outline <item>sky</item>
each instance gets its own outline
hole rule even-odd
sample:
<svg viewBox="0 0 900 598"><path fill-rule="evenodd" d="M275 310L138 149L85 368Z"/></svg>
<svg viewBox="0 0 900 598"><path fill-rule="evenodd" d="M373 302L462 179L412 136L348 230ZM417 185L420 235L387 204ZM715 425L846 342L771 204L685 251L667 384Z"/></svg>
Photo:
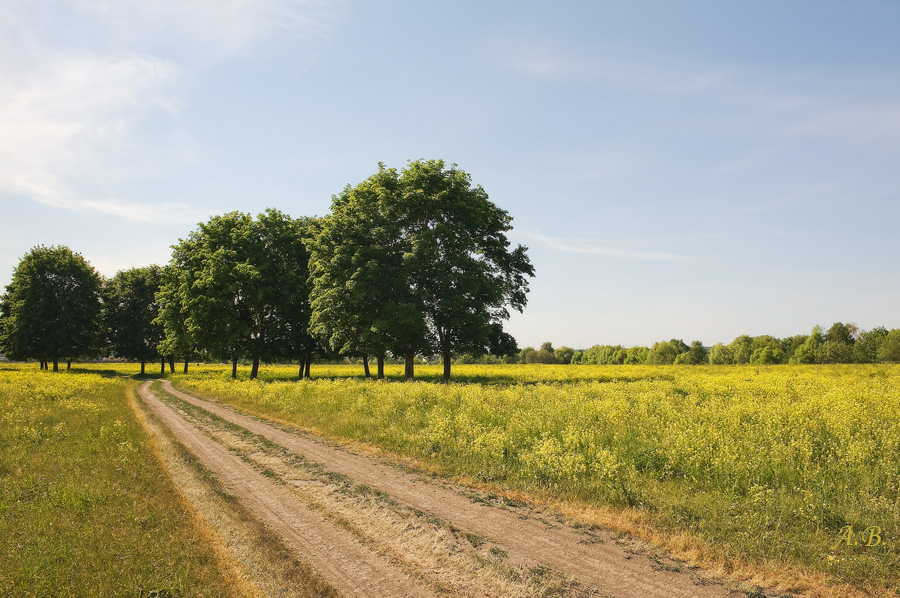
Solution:
<svg viewBox="0 0 900 598"><path fill-rule="evenodd" d="M900 35L900 5L895 0L748 2L642 0L613 1L227 0L4 0L0 4L0 286L8 285L18 261L35 245L67 245L108 277L122 269L169 261L172 246L211 216L237 210L255 215L272 206L294 216L326 215L333 195L377 172L379 162L398 169L414 159L442 159L465 170L513 220L510 241L526 245L535 270L525 311L512 316L506 327L522 346L648 345L672 338L728 343L740 334L790 336L838 321L900 329Z"/></svg>

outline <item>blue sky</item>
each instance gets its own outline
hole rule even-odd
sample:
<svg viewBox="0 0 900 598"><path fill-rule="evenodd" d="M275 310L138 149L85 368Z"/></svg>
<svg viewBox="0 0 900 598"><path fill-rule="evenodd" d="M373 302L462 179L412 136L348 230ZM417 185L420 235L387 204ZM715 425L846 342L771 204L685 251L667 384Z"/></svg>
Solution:
<svg viewBox="0 0 900 598"><path fill-rule="evenodd" d="M526 244L537 272L524 314L515 314L507 327L523 347L551 340L555 345L644 344L671 338L727 343L739 334L789 336L840 320L864 327L900 327L900 234L900 5L893 1L632 2L212 0L6 0L0 8L0 285L6 285L18 260L35 244L64 244L83 254L102 273L169 260L170 246L212 215L237 210L257 214L271 205L295 216L327 214L332 195L376 172L378 161L400 168L410 159L439 158L462 167L514 218L513 242Z"/></svg>

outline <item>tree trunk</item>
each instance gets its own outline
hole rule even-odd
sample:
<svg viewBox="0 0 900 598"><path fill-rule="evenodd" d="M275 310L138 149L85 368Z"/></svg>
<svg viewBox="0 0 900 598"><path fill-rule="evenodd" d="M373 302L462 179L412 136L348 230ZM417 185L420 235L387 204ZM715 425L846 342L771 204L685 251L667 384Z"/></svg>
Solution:
<svg viewBox="0 0 900 598"><path fill-rule="evenodd" d="M165 357L161 357L161 371L159 375L164 376L166 372L166 361Z"/></svg>
<svg viewBox="0 0 900 598"><path fill-rule="evenodd" d="M312 358L311 356L306 359L305 366L305 376L308 380L311 376L311 368Z"/></svg>
<svg viewBox="0 0 900 598"><path fill-rule="evenodd" d="M140 363L141 367L140 375L145 375L145 360L142 359Z"/></svg>
<svg viewBox="0 0 900 598"><path fill-rule="evenodd" d="M67 370L71 370L72 362L72 360L70 359L68 360L67 361Z"/></svg>
<svg viewBox="0 0 900 598"><path fill-rule="evenodd" d="M451 354L449 350L445 350L443 353L443 382L449 382L451 373Z"/></svg>
<svg viewBox="0 0 900 598"><path fill-rule="evenodd" d="M368 355L363 355L362 360L363 358L363 363L365 375L366 380L371 378L371 374L369 366L369 360Z"/></svg>
<svg viewBox="0 0 900 598"><path fill-rule="evenodd" d="M168 360L170 372L172 374L176 373L175 372L175 367L174 356L168 356Z"/></svg>
<svg viewBox="0 0 900 598"><path fill-rule="evenodd" d="M385 356L382 352L382 354L378 355L377 362L377 377L380 381L384 379L384 370Z"/></svg>
<svg viewBox="0 0 900 598"><path fill-rule="evenodd" d="M185 358L184 363L184 368L183 372L184 374L188 374L188 366L189 362L187 358Z"/></svg>
<svg viewBox="0 0 900 598"><path fill-rule="evenodd" d="M254 356L250 376L250 380L254 380L258 377L259 364L259 360L260 362L259 356Z"/></svg>
<svg viewBox="0 0 900 598"><path fill-rule="evenodd" d="M405 377L408 381L414 378L414 354L411 353L406 355L405 372Z"/></svg>
<svg viewBox="0 0 900 598"><path fill-rule="evenodd" d="M298 372L298 379L301 380L304 378L304 372L305 358L301 358L299 365Z"/></svg>
<svg viewBox="0 0 900 598"><path fill-rule="evenodd" d="M53 372L57 372L59 371L58 364L58 358L54 357L53 362Z"/></svg>
<svg viewBox="0 0 900 598"><path fill-rule="evenodd" d="M237 375L237 359L236 357L232 359L232 379L236 379Z"/></svg>

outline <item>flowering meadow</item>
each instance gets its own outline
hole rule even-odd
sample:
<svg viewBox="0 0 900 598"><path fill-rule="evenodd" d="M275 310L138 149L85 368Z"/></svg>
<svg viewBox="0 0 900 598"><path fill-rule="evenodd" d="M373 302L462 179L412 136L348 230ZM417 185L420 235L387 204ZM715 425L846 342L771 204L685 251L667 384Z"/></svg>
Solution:
<svg viewBox="0 0 900 598"><path fill-rule="evenodd" d="M378 381L361 379L352 366L320 366L313 380L290 381L296 370L270 367L267 381L230 380L223 369L201 368L186 376L173 376L174 382L249 411L291 422L339 440L361 442L423 462L447 474L471 479L493 488L525 492L534 496L642 512L660 529L690 533L726 553L818 570L834 581L862 585L877 583L896 589L900 569L900 366L581 366L473 365L456 367L457 383ZM437 373L420 366L416 375L429 380Z"/></svg>

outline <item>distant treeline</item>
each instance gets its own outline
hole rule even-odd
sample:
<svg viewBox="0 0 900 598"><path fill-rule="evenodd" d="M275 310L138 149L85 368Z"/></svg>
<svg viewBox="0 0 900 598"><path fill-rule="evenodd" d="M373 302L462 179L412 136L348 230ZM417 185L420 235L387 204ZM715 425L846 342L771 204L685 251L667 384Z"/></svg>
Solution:
<svg viewBox="0 0 900 598"><path fill-rule="evenodd" d="M550 342L543 343L540 348L526 347L517 354L498 359L489 357L475 358L467 355L457 360L461 363L488 362L602 365L639 364L684 364L688 365L707 364L819 364L900 362L900 329L888 330L881 326L867 331L858 329L854 324L836 322L826 331L817 324L808 335L798 335L781 339L766 335L752 337L748 335L739 336L727 345L722 343L707 347L695 340L689 345L680 339L656 342L652 347L638 346L627 348L621 345L595 345L585 350L576 350L565 346L555 349Z"/></svg>

